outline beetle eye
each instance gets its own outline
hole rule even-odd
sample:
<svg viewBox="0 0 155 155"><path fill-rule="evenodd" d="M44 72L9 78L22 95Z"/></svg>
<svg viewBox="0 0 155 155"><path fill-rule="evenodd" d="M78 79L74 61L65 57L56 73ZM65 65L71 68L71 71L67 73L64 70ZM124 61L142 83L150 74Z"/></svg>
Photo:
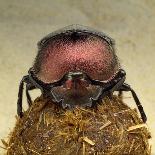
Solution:
<svg viewBox="0 0 155 155"><path fill-rule="evenodd" d="M37 73L37 77L41 80L46 83L52 83L59 80L67 73L71 71L81 71L87 73L91 78L95 80L106 81L110 80L113 76L119 69L119 64L116 56L113 49L109 43L104 39L96 35L80 31L81 32L76 32L76 34L71 32L66 34L64 33L54 37L54 38L47 42L46 44L39 52L34 65L35 72Z"/></svg>

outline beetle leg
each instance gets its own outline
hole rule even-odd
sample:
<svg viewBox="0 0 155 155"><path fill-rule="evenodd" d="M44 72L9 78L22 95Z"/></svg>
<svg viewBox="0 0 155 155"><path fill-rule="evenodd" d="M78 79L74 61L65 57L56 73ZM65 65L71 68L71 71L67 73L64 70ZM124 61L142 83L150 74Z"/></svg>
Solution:
<svg viewBox="0 0 155 155"><path fill-rule="evenodd" d="M24 81L26 84L26 93L27 99L29 106L30 106L32 102L31 99L30 95L28 91L36 88L34 87L36 86L32 86L34 85L30 82L29 75L27 75L23 77L20 83L19 88L18 96L17 105L17 112L18 116L22 117L23 116L22 107L22 103L23 95Z"/></svg>
<svg viewBox="0 0 155 155"><path fill-rule="evenodd" d="M119 79L117 79L119 80L115 82L114 80L112 84L111 82L111 85L103 90L101 97L102 98L105 96L109 96L111 93L111 96L113 92L117 90L120 91L122 91L118 89L120 89L120 86L121 88L125 80L125 77L126 76L122 77Z"/></svg>
<svg viewBox="0 0 155 155"><path fill-rule="evenodd" d="M22 117L23 115L22 108L22 104L23 92L24 82L27 82L29 78L29 76L27 75L23 77L20 83L19 88L18 96L17 105L17 112L18 116Z"/></svg>
<svg viewBox="0 0 155 155"><path fill-rule="evenodd" d="M27 102L30 108L31 104L32 106L32 101L31 97L29 93L29 90L32 90L36 88L35 86L30 83L27 83L26 86L26 92Z"/></svg>
<svg viewBox="0 0 155 155"><path fill-rule="evenodd" d="M123 92L124 91L119 90L118 95L121 99L122 98Z"/></svg>
<svg viewBox="0 0 155 155"><path fill-rule="evenodd" d="M118 90L119 91L131 91L131 92L136 104L141 115L141 117L144 123L147 121L147 118L142 105L141 104L138 98L136 93L135 92L128 84L124 83Z"/></svg>

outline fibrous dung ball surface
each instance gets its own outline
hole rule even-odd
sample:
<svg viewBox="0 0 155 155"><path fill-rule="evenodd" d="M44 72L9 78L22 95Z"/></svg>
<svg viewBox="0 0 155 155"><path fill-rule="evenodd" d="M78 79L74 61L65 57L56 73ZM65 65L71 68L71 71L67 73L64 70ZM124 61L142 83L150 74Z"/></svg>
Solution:
<svg viewBox="0 0 155 155"><path fill-rule="evenodd" d="M143 123L136 111L130 108L122 102L122 99L117 97L118 96L113 96L111 99L107 98L104 99L103 103L99 105L95 108L76 108L72 110L65 110L61 108L53 103L47 98L40 97L36 99L31 107L25 112L22 119L17 118L16 126L10 136L7 149L7 154L10 155L66 155L124 155L150 155L150 148L148 140L150 137L150 133L148 132L146 124Z"/></svg>

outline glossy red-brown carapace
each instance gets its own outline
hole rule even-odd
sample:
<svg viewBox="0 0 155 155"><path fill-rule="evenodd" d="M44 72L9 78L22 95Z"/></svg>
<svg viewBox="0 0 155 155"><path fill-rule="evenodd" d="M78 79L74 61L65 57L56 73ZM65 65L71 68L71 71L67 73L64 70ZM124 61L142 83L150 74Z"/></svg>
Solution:
<svg viewBox="0 0 155 155"><path fill-rule="evenodd" d="M60 34L53 38L49 39L47 43L39 50L38 55L36 58L34 66L34 70L38 78L42 81L46 83L52 83L59 80L63 77L63 75L69 72L73 72L80 71L85 73L93 79L103 81L107 81L111 79L119 69L119 64L116 56L113 49L107 41L103 38L96 35L80 31L80 30L75 32L75 29L74 31L70 30L69 33L64 33Z"/></svg>

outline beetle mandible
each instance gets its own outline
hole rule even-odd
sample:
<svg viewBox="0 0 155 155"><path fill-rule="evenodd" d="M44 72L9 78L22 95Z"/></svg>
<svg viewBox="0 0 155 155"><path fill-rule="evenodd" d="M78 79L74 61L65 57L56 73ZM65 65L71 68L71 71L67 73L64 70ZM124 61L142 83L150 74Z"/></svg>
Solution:
<svg viewBox="0 0 155 155"><path fill-rule="evenodd" d="M124 91L129 91L131 92L142 118L143 122L146 122L147 119L145 113L141 104L134 90L127 84L125 82L126 73L121 67L115 52L114 44L114 40L102 32L86 27L78 25L72 25L56 31L46 36L38 42L38 53L35 59L33 66L29 70L27 75L23 77L20 83L19 88L18 98L17 105L17 112L20 117L24 116L23 115L22 109L22 105L23 87L26 82L26 92L27 100L30 107L32 102L29 91L35 89L40 89L43 95L50 97L53 102L65 108L73 108L77 106L91 107L101 102L102 99L106 96L112 95L114 91L118 91L120 94Z"/></svg>

